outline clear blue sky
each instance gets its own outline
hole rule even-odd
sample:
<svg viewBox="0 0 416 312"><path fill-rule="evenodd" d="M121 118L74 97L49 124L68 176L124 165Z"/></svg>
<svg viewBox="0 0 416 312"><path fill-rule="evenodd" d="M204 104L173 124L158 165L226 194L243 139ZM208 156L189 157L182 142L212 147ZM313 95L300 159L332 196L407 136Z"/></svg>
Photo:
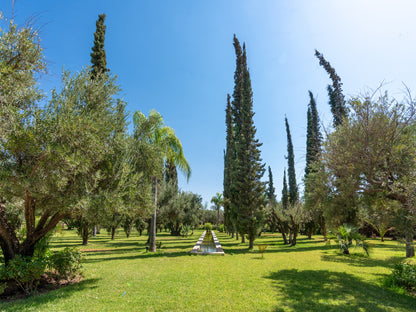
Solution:
<svg viewBox="0 0 416 312"><path fill-rule="evenodd" d="M225 144L225 109L227 93L232 93L235 58L232 42L233 34L246 43L254 97L255 123L259 140L263 143L262 154L264 162L272 168L276 190L280 199L283 170L287 167L284 116L288 117L293 138L298 183L301 184L305 166L306 116L309 89L315 94L322 123L327 128L332 120L327 101L326 85L331 81L314 56L314 49L318 49L336 70L342 80L346 97L359 94L384 82L391 95L402 98L404 89L402 81L416 94L416 2L396 0L337 1L329 0L280 1L212 0L151 1L77 0L66 1L48 0L17 0L15 4L15 20L20 23L32 15L36 15L45 55L49 63L49 74L42 78L42 88L47 92L51 87L59 86L62 67L76 72L89 63L97 15L105 12L107 29L105 45L108 67L116 75L129 111L139 110L147 114L153 107L162 114L167 125L173 127L181 141L193 171L189 184L184 178L180 179L180 188L201 194L206 202L217 192L222 192L223 162L223 151ZM0 0L0 8L8 17L11 13L11 0Z"/></svg>

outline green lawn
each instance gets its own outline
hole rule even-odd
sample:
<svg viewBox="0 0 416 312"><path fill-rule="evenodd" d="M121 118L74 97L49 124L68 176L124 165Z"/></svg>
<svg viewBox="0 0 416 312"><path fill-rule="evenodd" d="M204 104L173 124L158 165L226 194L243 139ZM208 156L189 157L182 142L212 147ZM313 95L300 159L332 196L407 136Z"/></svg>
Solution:
<svg viewBox="0 0 416 312"><path fill-rule="evenodd" d="M373 248L370 258L363 257L357 249L349 256L340 255L336 248L328 248L319 236L310 241L301 235L296 247L283 246L280 235L264 235L255 242L269 244L262 259L257 249L248 253L246 244L242 244L222 233L216 233L225 251L226 256L207 256L189 255L190 251L200 235L200 231L187 238L171 237L166 233L158 234L158 240L163 241L162 250L159 254L145 253L145 237L132 236L128 240L121 231L113 242L105 232L96 238L91 238L89 246L80 246L80 238L73 232L67 231L54 237L52 247L78 246L82 249L95 250L85 252L86 258L84 265L85 278L81 283L19 301L0 303L0 311L192 311L369 311L373 312L390 311L416 311L416 298L397 293L382 286L383 277L391 272L391 264L404 259L404 247L396 242L371 240Z"/></svg>

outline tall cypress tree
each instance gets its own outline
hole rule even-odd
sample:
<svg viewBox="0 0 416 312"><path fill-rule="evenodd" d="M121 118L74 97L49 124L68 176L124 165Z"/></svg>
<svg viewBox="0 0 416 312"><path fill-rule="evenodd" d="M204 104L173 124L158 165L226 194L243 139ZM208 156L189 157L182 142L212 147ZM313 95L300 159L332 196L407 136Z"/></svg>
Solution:
<svg viewBox="0 0 416 312"><path fill-rule="evenodd" d="M289 197L289 202L292 206L293 205L297 202L299 198L298 189L296 181L294 158L293 146L291 136L289 125L287 118L285 117L286 130L287 134L287 148L288 156L287 154L288 166L288 181L289 191L288 189Z"/></svg>
<svg viewBox="0 0 416 312"><path fill-rule="evenodd" d="M106 73L108 71L107 67L106 54L104 46L106 27L104 23L106 16L105 14L101 14L98 19L96 23L96 31L94 34L94 44L92 48L91 59L92 66L91 75L92 78L96 78L98 75Z"/></svg>
<svg viewBox="0 0 416 312"><path fill-rule="evenodd" d="M268 166L268 179L269 177L268 186L266 192L267 198L269 203L275 203L276 200L275 195L275 190L273 181L273 177L272 173L271 168L272 167Z"/></svg>
<svg viewBox="0 0 416 312"><path fill-rule="evenodd" d="M265 171L264 166L261 162L260 153L259 149L262 144L255 138L256 132L256 128L253 121L253 98L250 75L247 66L247 59L245 45L241 48L238 40L234 35L234 46L237 58L235 76L234 75L235 83L232 106L233 119L235 134L235 160L233 163L231 188L232 198L231 205L236 212L237 218L237 230L242 234L247 234L249 241L249 248L252 249L254 245L254 241L258 235L264 220L264 213L263 209L266 201L265 194L265 183L260 181Z"/></svg>
<svg viewBox="0 0 416 312"><path fill-rule="evenodd" d="M286 170L284 170L283 185L282 192L282 196L281 201L283 210L287 210L288 209L289 201L289 195L287 183L286 174Z"/></svg>
<svg viewBox="0 0 416 312"><path fill-rule="evenodd" d="M299 197L295 171L294 158L293 146L290 131L289 124L287 118L285 117L286 130L287 134L287 141L288 157L287 155L288 163L288 181L289 187L288 191L289 197L289 209L293 211L293 210L298 203ZM299 225L294 214L289 213L290 220L290 224L289 229L290 227L289 243L292 245L296 245L296 241ZM291 238L293 233L293 239Z"/></svg>
<svg viewBox="0 0 416 312"><path fill-rule="evenodd" d="M311 91L309 91L310 102L309 102L307 114L307 131L306 154L306 160L305 175L304 179L305 183L305 194L308 194L310 186L307 180L309 175L313 170L312 164L318 160L321 149L321 145L322 137L320 132L319 123L319 118L316 106L316 102ZM322 225L323 217L321 211L315 211L314 214L315 220L311 220L305 223L305 231L310 239L315 229L315 221L318 221Z"/></svg>
<svg viewBox="0 0 416 312"><path fill-rule="evenodd" d="M315 50L315 55L319 60L320 65L323 67L330 77L332 82L332 86L328 84L327 91L328 89L329 103L333 117L333 122L334 128L341 124L343 119L348 115L347 111L346 104L342 89L342 84L340 78L335 71L335 70L319 51Z"/></svg>
<svg viewBox="0 0 416 312"><path fill-rule="evenodd" d="M234 74L234 82L233 99L231 103L231 121L232 139L230 144L229 163L229 198L231 222L233 226L233 229L236 233L236 239L239 239L238 219L239 215L239 191L236 177L238 165L236 148L237 140L241 132L241 108L243 96L243 69L244 69L241 45L234 34L233 43L236 55L236 68ZM242 238L244 241L244 234Z"/></svg>
<svg viewBox="0 0 416 312"><path fill-rule="evenodd" d="M235 153L234 143L233 126L232 112L231 105L231 98L229 94L227 94L226 118L226 148L224 152L224 171L223 188L223 192L224 222L226 231L234 236L235 228L235 218L232 213L231 206L231 195L230 191L231 185L231 173L233 161Z"/></svg>
<svg viewBox="0 0 416 312"><path fill-rule="evenodd" d="M92 49L91 58L92 67L90 75L91 79L94 79L102 73L108 71L106 67L106 56L104 48L105 33L106 27L104 24L105 14L101 14L98 19L96 23L96 31L94 34L94 41ZM91 223L86 217L81 215L79 218L80 229L79 230L81 236L83 240L83 245L87 245L90 233L90 227L93 226L92 234L95 236L97 232L97 226ZM89 109L94 110L98 113L99 112L103 113L105 112L97 101L92 102L87 104ZM124 105L120 102L116 109L116 115L124 115ZM119 124L120 124L126 120L117 120L116 128L118 128ZM100 166L105 168L108 164L108 162L103 162ZM119 129L115 129L115 134Z"/></svg>
<svg viewBox="0 0 416 312"><path fill-rule="evenodd" d="M283 183L281 202L281 210L280 216L277 216L278 227L282 235L283 240L285 245L288 244L287 235L286 237L288 230L288 223L285 219L289 204L289 197L287 184L286 175L286 169L284 170Z"/></svg>
<svg viewBox="0 0 416 312"><path fill-rule="evenodd" d="M270 215L268 221L270 226L270 230L273 232L275 231L277 223L277 217L275 209L276 209L276 200L275 191L272 172L270 166L268 166L268 186L266 190L266 195L270 211Z"/></svg>
<svg viewBox="0 0 416 312"><path fill-rule="evenodd" d="M316 161L321 149L322 136L320 132L319 122L319 118L316 106L316 102L311 91L309 91L310 102L309 102L307 114L307 132L306 153L306 157L305 178L310 173L312 162Z"/></svg>

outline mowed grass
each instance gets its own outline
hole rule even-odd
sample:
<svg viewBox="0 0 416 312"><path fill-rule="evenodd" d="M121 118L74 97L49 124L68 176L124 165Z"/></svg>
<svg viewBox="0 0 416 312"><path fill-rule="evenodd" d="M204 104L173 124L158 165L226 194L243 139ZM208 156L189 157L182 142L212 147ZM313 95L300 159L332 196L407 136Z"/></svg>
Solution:
<svg viewBox="0 0 416 312"><path fill-rule="evenodd" d="M404 259L404 246L392 241L369 240L373 247L371 257L365 257L357 250L353 250L354 255L342 256L335 247L327 247L320 236L309 240L302 236L298 239L298 245L294 247L284 246L280 234L265 234L255 242L268 244L263 260L257 248L247 252L247 244L242 244L223 233L216 233L225 251L226 256L212 256L190 255L190 251L202 232L196 230L194 235L184 238L171 236L167 233L158 234L158 240L162 242L162 250L157 254L145 253L146 237L134 234L128 239L121 230L113 242L105 232L91 239L88 246L81 246L79 237L72 231L66 231L53 237L52 248L59 249L68 246L76 246L85 251L84 280L80 283L18 301L0 303L0 311L193 311L369 311L373 312L390 311L416 311L416 298L383 287L383 278L390 273L393 264Z"/></svg>

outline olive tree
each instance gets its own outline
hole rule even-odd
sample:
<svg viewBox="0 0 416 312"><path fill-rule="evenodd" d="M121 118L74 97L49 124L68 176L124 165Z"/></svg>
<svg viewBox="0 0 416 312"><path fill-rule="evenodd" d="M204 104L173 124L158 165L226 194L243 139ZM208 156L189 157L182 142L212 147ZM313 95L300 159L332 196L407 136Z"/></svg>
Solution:
<svg viewBox="0 0 416 312"><path fill-rule="evenodd" d="M327 189L325 203L339 203L331 207L340 207L341 211L346 206L357 207L360 201L366 198L384 198L398 203L400 208L396 213L395 226L400 229L406 241L406 257L414 257L413 239L416 222L416 200L415 196L416 186L416 160L414 156L416 152L415 127L415 111L413 101L407 104L392 100L385 94L376 99L372 97L354 98L349 101L350 115L334 132L328 135L323 148L320 171L311 175L319 178L314 182L321 181L326 187L316 187L316 189Z"/></svg>

